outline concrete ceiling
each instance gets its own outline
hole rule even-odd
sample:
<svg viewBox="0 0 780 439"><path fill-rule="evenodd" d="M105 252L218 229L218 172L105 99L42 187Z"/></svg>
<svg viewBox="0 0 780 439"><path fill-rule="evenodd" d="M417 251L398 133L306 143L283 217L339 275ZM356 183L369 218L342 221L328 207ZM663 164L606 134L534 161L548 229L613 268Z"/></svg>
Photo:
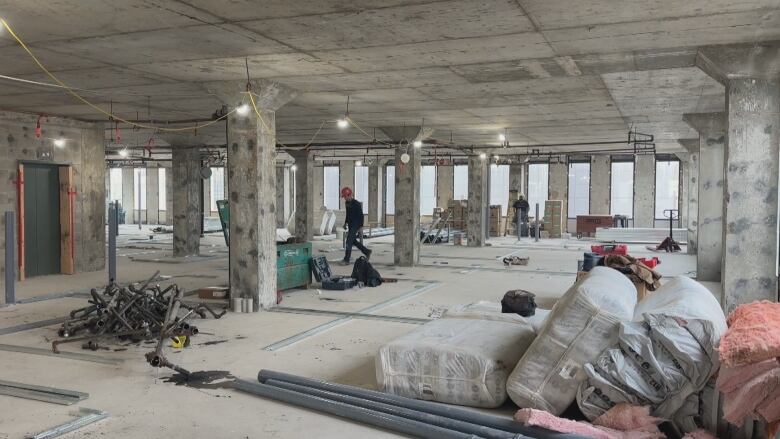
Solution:
<svg viewBox="0 0 780 439"><path fill-rule="evenodd" d="M780 0L584 0L574 3L568 0L229 0L114 0L0 0L0 16L4 17L51 71L71 86L92 90L83 95L126 118L169 120L209 118L221 103L201 86L201 82L245 79L247 60L251 77L271 79L300 90L297 98L277 112L278 139L285 143L305 143L320 129L316 142L353 142L385 137L374 127L423 123L434 130L433 139L461 144L499 144L497 134L506 131L512 144L624 140L628 128L657 136L659 149L682 150L676 140L697 135L682 121L682 113L723 111L724 88L694 66L698 46L780 39ZM61 115L88 120L104 120L105 116L77 102L63 90L0 79L0 109ZM5 32L0 33L0 74L34 81L51 82ZM369 135L354 129L338 130L331 121L343 115L349 94L351 116Z"/></svg>

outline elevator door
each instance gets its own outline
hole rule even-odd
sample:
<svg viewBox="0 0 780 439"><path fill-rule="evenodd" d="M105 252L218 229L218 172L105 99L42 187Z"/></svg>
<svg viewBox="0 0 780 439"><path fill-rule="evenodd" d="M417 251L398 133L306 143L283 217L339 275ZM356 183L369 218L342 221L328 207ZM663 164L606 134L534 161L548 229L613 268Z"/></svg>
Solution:
<svg viewBox="0 0 780 439"><path fill-rule="evenodd" d="M41 164L26 164L24 166L24 177L25 273L27 277L51 274L57 274L61 272L60 261L60 215L59 170L58 166Z"/></svg>

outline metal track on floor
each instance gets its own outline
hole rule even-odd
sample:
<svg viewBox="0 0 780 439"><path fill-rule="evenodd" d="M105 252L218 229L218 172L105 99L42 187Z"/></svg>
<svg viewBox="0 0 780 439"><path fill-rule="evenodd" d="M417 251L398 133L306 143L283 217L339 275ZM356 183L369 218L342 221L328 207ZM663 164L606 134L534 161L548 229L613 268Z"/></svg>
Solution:
<svg viewBox="0 0 780 439"><path fill-rule="evenodd" d="M480 266L458 266L446 264L445 265L431 264L418 264L417 267L446 269L476 271L484 271L506 273L528 274L530 275L535 274L565 276L573 276L577 274L576 272L553 271L543 270L528 270L514 269L510 267L506 268L496 268Z"/></svg>
<svg viewBox="0 0 780 439"><path fill-rule="evenodd" d="M341 317L349 317L357 319L379 320L415 324L423 324L431 321L431 319L386 315L361 313L359 312L346 312L329 310L286 307L280 307L276 306L268 311L275 312L312 315L319 315Z"/></svg>
<svg viewBox="0 0 780 439"><path fill-rule="evenodd" d="M40 401L63 405L72 405L90 397L88 393L56 388L9 381L0 380L0 394L10 396Z"/></svg>
<svg viewBox="0 0 780 439"><path fill-rule="evenodd" d="M276 351L294 344L310 337L346 323L354 319L350 316L344 316L330 322L328 322L266 346L262 349L266 351ZM408 299L439 287L441 284L437 282L432 282L426 285L420 286L409 292L357 311L357 313L368 314L390 306Z"/></svg>
<svg viewBox="0 0 780 439"><path fill-rule="evenodd" d="M37 355L74 360L114 365L122 364L125 360L114 358L106 358L82 353L66 352L54 353L49 349L12 345L4 344L0 344L0 351L4 351Z"/></svg>

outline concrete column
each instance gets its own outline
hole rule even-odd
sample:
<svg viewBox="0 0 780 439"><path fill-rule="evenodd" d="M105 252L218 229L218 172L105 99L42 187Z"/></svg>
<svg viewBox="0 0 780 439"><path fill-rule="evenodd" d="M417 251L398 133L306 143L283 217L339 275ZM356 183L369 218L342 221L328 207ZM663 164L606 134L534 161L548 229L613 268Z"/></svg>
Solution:
<svg viewBox="0 0 780 439"><path fill-rule="evenodd" d="M395 229L394 246L394 264L400 266L414 266L418 261L420 249L420 197L421 149L412 147L411 140L417 137L422 129L418 126L405 126L401 127L379 127L397 146L395 153L395 208L394 225Z"/></svg>
<svg viewBox="0 0 780 439"><path fill-rule="evenodd" d="M699 175L698 198L700 202L698 210L697 233L697 279L704 281L720 281L723 252L723 217L724 153L726 130L726 119L723 113L685 114L683 118L690 125L699 132Z"/></svg>
<svg viewBox="0 0 780 439"><path fill-rule="evenodd" d="M568 201L568 163L550 163L549 168L549 174L548 191L550 200L562 200L562 231L566 232L568 228L568 209L567 205Z"/></svg>
<svg viewBox="0 0 780 439"><path fill-rule="evenodd" d="M160 224L159 217L159 173L157 167L148 167L146 171L147 209L147 223L152 224Z"/></svg>
<svg viewBox="0 0 780 439"><path fill-rule="evenodd" d="M510 164L509 177L509 191L515 190L525 195L527 200L528 193L525 186L527 171L527 163L514 163Z"/></svg>
<svg viewBox="0 0 780 439"><path fill-rule="evenodd" d="M278 166L275 168L276 188L276 217L275 219L277 227L284 227L285 220L286 220L284 208L286 195L284 188L285 188L285 172L286 168L283 166Z"/></svg>
<svg viewBox="0 0 780 439"><path fill-rule="evenodd" d="M211 214L211 202L212 197L211 186L211 179L215 177L213 174L210 178L202 181L203 189L203 203L202 210L205 217L209 217Z"/></svg>
<svg viewBox="0 0 780 439"><path fill-rule="evenodd" d="M467 245L470 247L481 247L486 243L488 229L487 225L488 205L489 198L488 187L489 172L487 159L480 158L477 154L468 158L468 190L467 213Z"/></svg>
<svg viewBox="0 0 780 439"><path fill-rule="evenodd" d="M437 206L446 210L450 201L453 200L454 194L454 166L450 165L444 165L442 166L437 166Z"/></svg>
<svg viewBox="0 0 780 439"><path fill-rule="evenodd" d="M291 165L284 168L284 185L283 190L285 195L283 208L285 227L290 219L295 202L294 197L294 171Z"/></svg>
<svg viewBox="0 0 780 439"><path fill-rule="evenodd" d="M611 161L609 155L596 155L591 157L590 180L590 213L593 215L610 215L611 193Z"/></svg>
<svg viewBox="0 0 780 439"><path fill-rule="evenodd" d="M777 61L780 50L780 40L760 43L702 47L697 55L697 65L726 87L727 134L724 147L725 152L723 197L724 203L723 214L722 305L727 314L740 304L760 300L778 301L778 158L780 154L780 92ZM700 150L701 171L705 168L703 151ZM700 212L704 207L704 201L700 186ZM699 223L700 254L703 233Z"/></svg>
<svg viewBox="0 0 780 439"><path fill-rule="evenodd" d="M276 144L275 111L296 96L293 91L279 84L262 80L252 80L249 84L241 81L206 84L206 87L224 103L233 108L249 102L247 87L251 90L259 115L253 109L246 116L233 111L228 118L228 158L230 222L229 239L230 274L229 279L232 297L253 298L253 311L270 308L276 304L277 297L276 216L276 195L275 150Z"/></svg>
<svg viewBox="0 0 780 439"><path fill-rule="evenodd" d="M677 141L687 150L686 154L678 155L682 161L683 169L683 188L681 199L683 214L681 214L682 221L682 227L687 227L687 253L691 255L697 254L698 244L698 217L699 169L700 163L699 156L699 139L682 139Z"/></svg>
<svg viewBox="0 0 780 439"><path fill-rule="evenodd" d="M177 139L173 139L172 136L165 135L162 137L172 145L172 189L173 209L172 213L173 221L173 255L177 257L195 255L199 253L201 211L200 200L200 160L198 147L189 146L190 142L178 142L184 139L185 135L178 135Z"/></svg>
<svg viewBox="0 0 780 439"><path fill-rule="evenodd" d="M132 224L136 222L134 192L135 194L134 169L132 168L126 167L122 169L122 198L121 200L122 206L125 212L125 223Z"/></svg>
<svg viewBox="0 0 780 439"><path fill-rule="evenodd" d="M653 228L655 216L655 156L651 154L635 155L634 176L634 227L641 228Z"/></svg>
<svg viewBox="0 0 780 439"><path fill-rule="evenodd" d="M313 238L314 230L316 226L314 221L315 215L315 210L319 207L316 203L316 183L317 174L314 169L322 169L321 167L315 168L313 156L307 151L289 151L290 155L295 159L295 170L293 174L295 190L295 213L294 230L290 230L295 236L305 241L309 241ZM320 188L322 185L322 172L320 172Z"/></svg>
<svg viewBox="0 0 780 439"><path fill-rule="evenodd" d="M381 224L381 216L380 209L383 204L383 188L383 169L379 162L375 162L368 168L369 174L369 180L368 184L369 188L368 219L369 224L373 226L377 224Z"/></svg>
<svg viewBox="0 0 780 439"><path fill-rule="evenodd" d="M340 189L344 187L348 187L352 188L354 194L355 188L355 162L351 160L343 160L339 162L339 171ZM340 210L345 210L345 200L342 198L340 198ZM366 200L357 200L362 202Z"/></svg>

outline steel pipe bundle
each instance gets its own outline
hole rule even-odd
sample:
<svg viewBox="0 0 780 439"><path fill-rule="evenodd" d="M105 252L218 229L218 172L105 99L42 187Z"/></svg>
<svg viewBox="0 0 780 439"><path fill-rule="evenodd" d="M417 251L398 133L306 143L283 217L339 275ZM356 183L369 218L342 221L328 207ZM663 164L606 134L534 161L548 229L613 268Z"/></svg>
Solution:
<svg viewBox="0 0 780 439"><path fill-rule="evenodd" d="M52 351L56 353L58 344L80 341L87 341L86 348L98 349L98 340L115 338L119 339L144 340L157 339L164 332L166 336L191 336L197 334L198 328L185 322L195 314L205 319L207 311L215 318L219 318L226 312L216 313L205 304L190 306L182 302L183 293L175 283L163 289L158 285L150 285L151 281L157 277L158 272L147 281L141 285L132 284L122 287L113 282L109 283L101 293L92 288L88 306L74 310L70 314L70 319L64 322L57 334L65 340L57 340L52 343ZM184 316L177 315L182 308L187 311ZM73 337L82 333L87 335L79 337Z"/></svg>
<svg viewBox="0 0 780 439"><path fill-rule="evenodd" d="M238 380L234 385L237 389L273 399L343 417L364 423L418 437L427 438L455 437L462 438L517 439L527 438L550 439L581 439L582 436L558 433L534 427L528 427L509 419L451 406L425 401L421 401L390 394L267 370L261 370L258 375L259 384Z"/></svg>

